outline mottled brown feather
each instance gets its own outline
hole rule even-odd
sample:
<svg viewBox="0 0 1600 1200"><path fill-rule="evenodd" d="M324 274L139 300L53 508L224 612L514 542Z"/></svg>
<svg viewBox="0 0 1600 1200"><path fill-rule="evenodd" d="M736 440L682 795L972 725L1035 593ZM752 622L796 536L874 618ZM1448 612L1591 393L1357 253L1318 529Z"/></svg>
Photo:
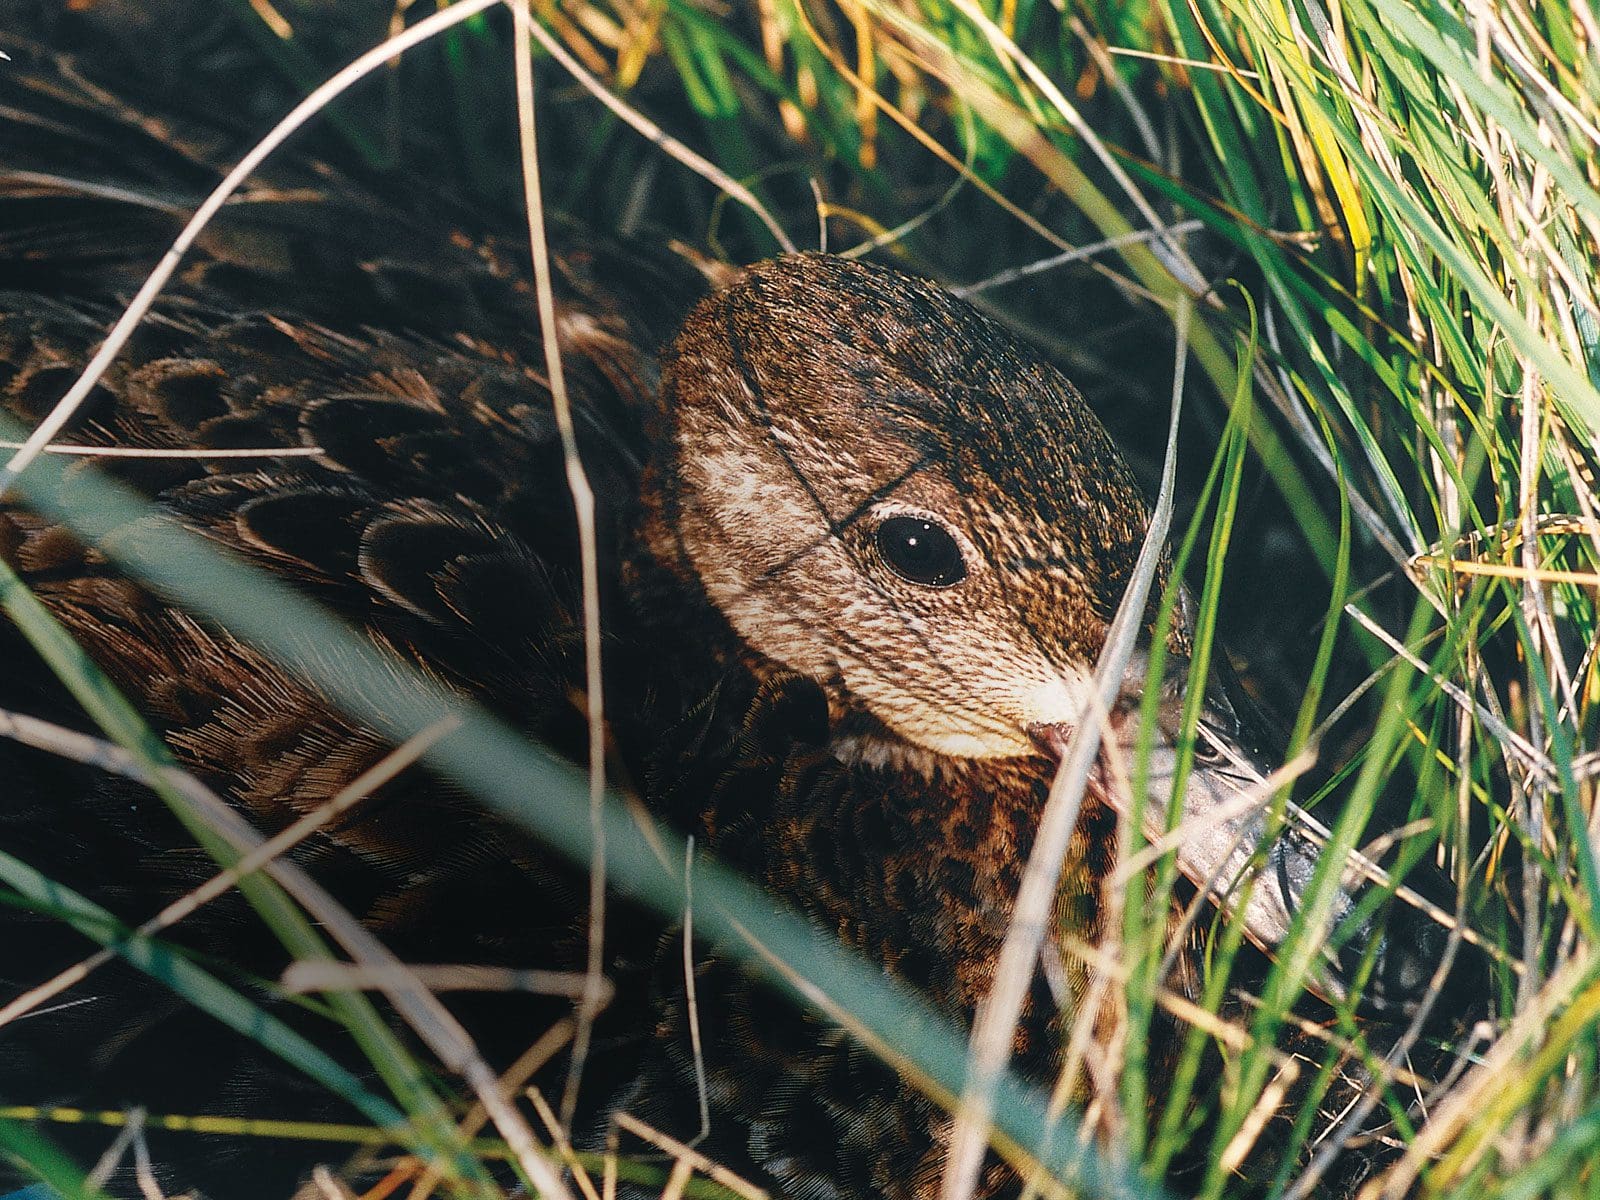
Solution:
<svg viewBox="0 0 1600 1200"><path fill-rule="evenodd" d="M1072 386L997 325L927 283L819 255L718 274L720 292L684 257L566 234L556 259L559 333L585 462L599 500L609 730L618 764L649 807L961 1022L986 992L1053 765L1026 741L1038 671L1091 666L1144 534L1146 511L1128 470ZM157 447L318 447L316 457L101 461L174 520L301 587L389 653L581 760L583 659L574 527L521 240L420 195L397 205L314 163L288 161L222 214L63 438L76 444ZM0 410L36 422L67 386L235 141L224 131L151 120L79 85L45 55L24 56L0 91ZM0 507L0 552L160 731L179 759L266 831L318 806L389 748L301 679L119 576L101 552L13 503ZM931 1101L852 1041L702 947L697 968L713 1130L702 1150L786 1197L928 1197L937 1189L946 1119ZM418 770L385 787L296 854L403 957L551 968L582 963L585 879L438 779ZM74 995L90 1002L0 1030L8 1100L303 1117L329 1109L255 1051L123 972L102 972ZM0 770L14 784L4 825L17 853L134 921L207 874L209 862L138 788L4 745ZM688 1137L698 1123L683 985L671 929L614 904L607 944L620 998L602 1026L577 1137L594 1143L615 1106ZM880 505L916 502L961 523L993 598L967 612L876 575L866 537ZM282 1195L306 1161L277 1147L168 1142L174 1181L229 1195ZM1073 842L1058 915L1093 941L1116 829L1095 785ZM270 979L284 957L236 903L191 921L179 940ZM1 976L17 989L37 982L83 949L52 921L19 913ZM1018 1066L1047 1083L1071 1012L1038 975L1015 1039ZM462 1006L493 1059L507 1062L560 1008L502 997ZM10 629L2 704L83 723ZM714 474L718 454L767 488L727 510ZM1013 1193L1020 1181L996 1160L984 1173L983 1196ZM983 753L966 758L940 749L966 729ZM856 608L834 610L840 579L861 584ZM1193 964L1180 960L1173 985L1194 988ZM193 1070L160 1065L178 1044Z"/></svg>

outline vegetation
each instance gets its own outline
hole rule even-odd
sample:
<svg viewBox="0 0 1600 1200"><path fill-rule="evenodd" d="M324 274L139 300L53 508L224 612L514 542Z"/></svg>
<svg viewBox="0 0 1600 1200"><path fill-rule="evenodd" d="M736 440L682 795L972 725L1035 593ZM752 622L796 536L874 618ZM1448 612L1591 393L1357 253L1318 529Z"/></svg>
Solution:
<svg viewBox="0 0 1600 1200"><path fill-rule="evenodd" d="M1431 862L1455 885L1444 919L1480 940L1492 965L1476 1028L1426 1029L1374 1046L1352 1000L1329 1011L1325 1029L1381 1080L1361 1114L1327 1113L1337 1074L1281 1051L1313 954L1293 940L1247 1007L1228 995L1238 930L1215 925L1206 1005L1174 1079L1149 1080L1138 1048L1164 1003L1157 984L1173 869L1148 896L1129 894L1112 975L1128 1022L1093 1124L1121 1154L1094 1169L1040 1137L1053 1115L1019 1093L1000 1107L1004 1135L1088 1193L1160 1188L1175 1161L1202 1162L1176 1185L1199 1196L1307 1195L1377 1111L1395 1148L1371 1195L1589 1196L1600 1168L1600 879L1594 840L1600 749L1600 668L1596 662L1600 534L1592 472L1600 447L1600 25L1584 0L1144 0L769 0L724 6L687 0L567 0L535 6L540 24L593 78L753 190L795 243L902 262L965 289L1054 351L1156 488L1174 357L1149 348L1185 338L1190 363L1173 545L1198 598L1199 626L1244 652L1237 663L1262 705L1284 715L1294 800L1318 813L1344 850L1391 830L1394 874ZM519 202L509 20L495 10L454 26L333 108L320 150L363 171L425 164L491 207ZM606 110L541 45L537 112L550 204L624 233L649 225L742 260L777 249L767 224ZM200 91L252 61L248 116L280 111L349 58L422 14L405 5L237 0L198 24L182 85ZM389 1129L404 1108L413 1147L440 1151L447 1184L472 1194L504 1141L462 1141L444 1110L450 1096L360 999L339 1012L388 1087L382 1100L270 1023L259 1034ZM906 1056L936 1089L960 1091L965 1043L796 922L776 919L752 931L870 1039ZM575 854L589 854L586 787L581 777L474 716L433 760ZM135 570L160 580L184 554L180 582L195 607L286 650L293 602L240 604L265 586L198 561L192 545L135 545ZM66 917L122 952L147 956L196 1004L242 1024L257 1018L246 998L59 895ZM683 904L680 877L615 804L607 810L611 870L671 913ZM55 658L134 770L154 774L165 752L64 645ZM330 921L284 874L252 882L261 909L307 958L329 953L307 918ZM66 1194L93 1190L50 1146L50 1124L10 1110L0 1142ZM747 884L709 869L696 876L697 922L730 935L752 910ZM21 477L28 496L81 523L127 506L128 497L58 493L43 461ZM531 812L504 780L533 771L573 797L569 813ZM441 718L438 698L379 715L403 739ZM13 581L4 585L7 611L50 645L50 623ZM1418 1115L1410 1065L1459 1066ZM43 897L50 885L0 856L0 876L15 893ZM1264 1134L1261 1116L1288 1088L1295 1110ZM171 785L169 798L210 830L192 795ZM1220 1076L1197 1068L1208 1045L1227 1063ZM250 850L203 831L226 861ZM179 1125L203 1114L148 1114Z"/></svg>

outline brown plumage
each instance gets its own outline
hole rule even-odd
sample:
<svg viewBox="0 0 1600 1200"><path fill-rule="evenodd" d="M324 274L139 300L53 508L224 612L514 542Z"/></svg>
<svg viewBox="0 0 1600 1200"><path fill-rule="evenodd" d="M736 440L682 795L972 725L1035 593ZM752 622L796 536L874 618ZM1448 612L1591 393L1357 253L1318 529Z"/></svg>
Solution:
<svg viewBox="0 0 1600 1200"><path fill-rule="evenodd" d="M1072 386L994 322L923 281L825 256L797 255L737 272L570 236L558 259L559 330L586 464L599 496L609 730L621 768L651 808L963 1022L986 991L1053 766L1039 735L1072 723L1148 521L1130 472ZM317 447L308 458L111 460L97 464L154 497L171 518L298 585L390 652L572 756L582 756L582 654L576 543L521 244L419 203L405 210L305 164L287 167L223 213L64 439L82 445L203 448ZM7 77L0 166L0 407L31 423L61 394L227 150L223 136L142 125L41 62ZM387 743L258 653L121 578L97 551L13 502L0 511L0 553L161 732L179 759L269 831L319 804L386 753ZM923 1197L937 1189L945 1117L912 1086L820 1020L792 1011L708 952L699 971L713 1133L702 1150L784 1196ZM559 968L581 964L584 879L447 785L414 771L382 790L297 855L404 958ZM0 1030L7 1100L299 1117L317 1105L252 1048L134 978L108 970L73 994L83 1001ZM138 788L4 745L8 848L133 921L209 874L208 860ZM699 1123L675 952L655 922L622 905L612 909L609 973L622 984L588 1076L580 1137L599 1137L607 1111L622 1107L682 1136ZM283 1195L305 1163L291 1154L170 1141L174 1178L228 1195ZM1059 912L1077 935L1096 937L1100 882L1111 865L1116 821L1096 783L1072 846ZM237 907L222 905L183 927L180 942L270 979L285 956ZM19 990L81 950L52 919L15 914L0 975ZM1040 974L1016 1039L1022 1069L1048 1080L1070 1014ZM466 1005L492 1052L514 1055L557 1010L523 1000ZM3 705L80 721L10 631ZM985 1195L1018 1183L998 1162L985 1174ZM1192 989L1194 964L1181 955L1171 985Z"/></svg>

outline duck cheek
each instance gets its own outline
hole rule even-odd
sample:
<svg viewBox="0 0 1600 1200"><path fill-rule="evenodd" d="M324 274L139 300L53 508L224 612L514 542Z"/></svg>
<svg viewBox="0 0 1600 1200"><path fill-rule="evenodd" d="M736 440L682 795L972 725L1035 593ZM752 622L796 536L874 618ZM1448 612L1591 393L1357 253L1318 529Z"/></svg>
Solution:
<svg viewBox="0 0 1600 1200"><path fill-rule="evenodd" d="M1032 744L1024 734L976 720L967 722L958 718L906 726L895 731L907 741L941 759L971 762L978 761L1025 758L1033 754Z"/></svg>
<svg viewBox="0 0 1600 1200"><path fill-rule="evenodd" d="M961 759L990 756L984 749L980 724L917 686L918 680L914 663L909 673L903 664L846 655L838 663L838 679L845 694L845 708L868 714L889 736L871 735L880 750L890 750L889 742L900 744L890 757L905 757L920 762L932 756Z"/></svg>

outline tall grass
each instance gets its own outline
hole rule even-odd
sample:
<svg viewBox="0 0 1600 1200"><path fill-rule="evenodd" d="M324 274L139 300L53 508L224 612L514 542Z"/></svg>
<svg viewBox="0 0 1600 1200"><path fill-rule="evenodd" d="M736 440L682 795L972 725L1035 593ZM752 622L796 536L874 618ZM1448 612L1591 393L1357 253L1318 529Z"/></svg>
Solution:
<svg viewBox="0 0 1600 1200"><path fill-rule="evenodd" d="M1174 1007L1161 970L1175 872L1168 862L1124 896L1122 927L1108 946L1083 950L1122 1013L1119 1035L1088 1068L1114 1081L1091 1114L1110 1162L1045 1149L1048 1117L1084 1088L1063 1076L1053 1102L1016 1088L999 1108L999 1138L1045 1188L1056 1175L1093 1195L1169 1186L1198 1196L1309 1195L1329 1174L1343 1179L1377 1113L1392 1145L1368 1195L1588 1196L1600 1165L1600 980L1591 959L1600 880L1594 851L1600 526L1591 479L1600 443L1595 272L1600 214L1600 29L1584 0L1453 5L1379 0L1173 0L1057 7L1034 0L767 0L721 13L687 0L571 2L534 9L578 63L762 198L795 242L904 261L969 290L1057 351L1153 480L1170 359L1148 348L1192 301L1190 394L1176 560L1197 594L1200 668L1213 635L1244 642L1247 682L1284 713L1287 760L1306 752L1318 762L1291 790L1331 828L1330 850L1303 925L1244 1002L1230 986L1245 973L1237 924L1207 927L1210 972L1173 1077L1149 1078L1145 1034ZM1347 851L1397 827L1399 865L1432 864L1454 885L1453 924L1488 946L1489 977L1470 1011L1480 1027L1410 1028L1375 1037L1353 1001L1329 1007L1316 1037L1296 1025L1319 923ZM477 16L395 68L390 86L339 104L330 144L376 168L404 158L408 141L441 151L462 185L489 204L515 199L508 22ZM616 228L661 225L741 259L776 248L769 226L632 133L545 59L539 117L553 172L546 197ZM696 872L697 915L943 1098L961 1093L964 1041L882 980L759 902L743 882L708 867ZM580 776L471 713L432 761L581 859L591 851L587 790ZM491 1187L472 1141L442 1121L433 1085L357 1000L337 1017L358 1034L401 1111L337 1078L382 1135L454 1163L444 1185L467 1195ZM389 9L239 2L228 16L294 88L308 87L386 32ZM235 566L197 567L190 544L124 543L129 569L158 581L185 555L175 588L198 610L282 654L294 653L283 619L341 646L349 635L291 606L240 605ZM679 849L661 853L616 805L603 810L611 872L670 914L683 904ZM361 711L371 693L347 677L322 682L399 740L457 709L422 683L383 712ZM44 462L21 476L27 495L76 524L131 510L130 497L60 492ZM6 1147L67 1191L88 1187L48 1151L36 1126L0 1125ZM109 701L101 723L156 779L165 763L146 733ZM251 884L300 953L314 953L301 915L265 882ZM1326 1043L1344 1047L1373 1082L1351 1112ZM59 894L53 902L131 954L160 954ZM1019 281L988 283L992 276L1099 242L1105 250ZM242 998L178 978L180 992L245 1020ZM10 581L8 610L48 645L54 634ZM57 643L63 675L102 699L107 685ZM1421 1106L1410 1066L1443 1075L1457 1055L1459 1070ZM572 799L570 808L526 806L528 778ZM23 864L0 864L12 889L29 887ZM326 1072L298 1042L277 1049Z"/></svg>

